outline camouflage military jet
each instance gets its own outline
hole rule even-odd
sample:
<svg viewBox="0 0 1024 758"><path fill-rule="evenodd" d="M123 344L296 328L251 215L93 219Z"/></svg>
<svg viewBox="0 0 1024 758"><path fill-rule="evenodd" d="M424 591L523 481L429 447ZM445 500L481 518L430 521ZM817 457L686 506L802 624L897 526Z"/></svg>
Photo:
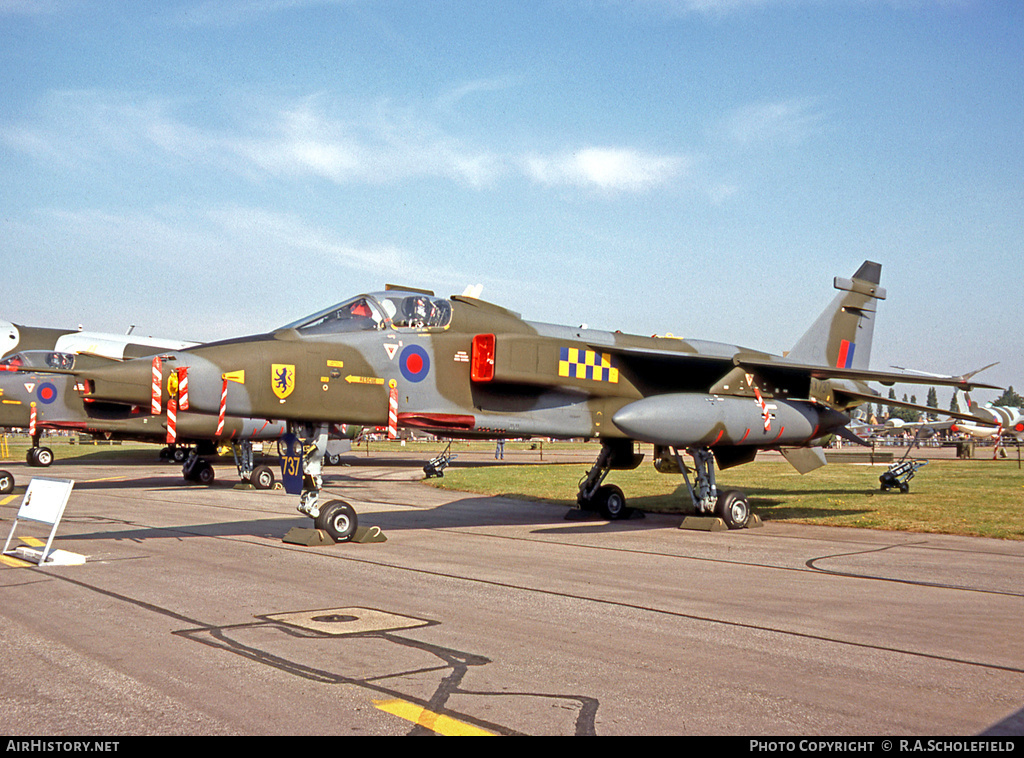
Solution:
<svg viewBox="0 0 1024 758"><path fill-rule="evenodd" d="M181 349L197 344L192 342L126 335L116 335L79 330L24 326L0 319L0 368L12 369L26 360L17 356L21 352L34 355L29 361L38 364L39 369L47 371L69 369L74 365L74 355L81 353L119 361L149 355L162 350ZM0 373L0 428L29 427L31 405L48 406L58 398L57 387L61 380L47 377L37 382L30 379L9 378L5 380ZM40 446L41 433L45 425L39 425L34 431L27 459L30 465L48 465L52 460L52 450ZM14 479L8 471L0 471L0 493L9 492L14 487Z"/></svg>
<svg viewBox="0 0 1024 758"><path fill-rule="evenodd" d="M183 473L187 479L210 485L214 478L214 468L201 456L212 455L218 442L233 444L240 477L261 489L272 488L276 478L271 467L254 465L251 440L278 440L285 430L284 422L225 417L222 423L214 416L178 412L175 418L173 440L169 438L167 413L155 417L132 406L87 402L73 389L73 376L52 374L53 370L72 371L104 366L122 360L195 345L190 342L16 325L2 320L0 324L0 344L6 352L0 363L0 428L29 428L33 442L25 457L30 466L48 467L53 461L53 450L39 444L43 430L71 430L117 439L167 444L166 455L184 463ZM0 472L0 493L9 492L15 481L8 471Z"/></svg>
<svg viewBox="0 0 1024 758"><path fill-rule="evenodd" d="M751 515L747 498L739 491L718 492L714 467L726 468L752 461L759 449L779 449L801 473L825 464L821 443L833 433L850 437L848 410L881 397L865 383L871 381L979 387L970 374L953 378L868 370L877 300L884 299L879 264L866 261L850 279L835 278L838 295L785 357L714 342L633 335L529 322L505 308L469 296L436 297L431 291L389 286L385 291L357 296L269 333L167 352L156 369L147 361L128 361L116 366L79 373L79 389L88 399L144 405L155 395L168 402L167 380L172 372L189 379L189 408L195 412L285 419L303 446L293 445L284 462L285 474L302 475L299 509L339 541L352 537L357 515L343 500L320 504L321 464L328 423L417 428L448 438L544 437L600 439L601 454L579 487L578 504L614 520L630 514L620 487L603 483L610 471L640 465L634 442L653 443L658 468L683 474L696 512L717 513L732 527L743 527ZM693 457L693 483L678 451Z"/></svg>
<svg viewBox="0 0 1024 758"><path fill-rule="evenodd" d="M43 372L73 369L78 355L89 356L93 366L104 361L120 361L152 355L161 351L187 348L198 344L193 342L134 336L130 334L120 335L87 331L18 325L0 319L0 369L10 370L23 366ZM0 373L0 410L4 415L0 420L0 427L28 427L30 419L29 409L34 402L39 408L48 407L67 394L59 393L52 380L11 379L5 380ZM39 447L40 434L33 434L33 446L28 453L28 462L32 465L50 465L53 452Z"/></svg>

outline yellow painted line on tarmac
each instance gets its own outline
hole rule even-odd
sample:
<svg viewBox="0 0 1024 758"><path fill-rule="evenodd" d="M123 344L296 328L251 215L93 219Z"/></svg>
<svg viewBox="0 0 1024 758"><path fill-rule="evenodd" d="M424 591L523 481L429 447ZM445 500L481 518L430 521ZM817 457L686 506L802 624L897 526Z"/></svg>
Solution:
<svg viewBox="0 0 1024 758"><path fill-rule="evenodd" d="M443 736L495 736L493 733L465 723L450 717L434 713L414 704L396 699L372 702L379 709L428 729Z"/></svg>
<svg viewBox="0 0 1024 758"><path fill-rule="evenodd" d="M1 500L0 501L0 505L7 505L21 495L12 494Z"/></svg>
<svg viewBox="0 0 1024 758"><path fill-rule="evenodd" d="M18 538L22 542L26 544L31 547L45 547L45 542L34 537L27 536Z"/></svg>

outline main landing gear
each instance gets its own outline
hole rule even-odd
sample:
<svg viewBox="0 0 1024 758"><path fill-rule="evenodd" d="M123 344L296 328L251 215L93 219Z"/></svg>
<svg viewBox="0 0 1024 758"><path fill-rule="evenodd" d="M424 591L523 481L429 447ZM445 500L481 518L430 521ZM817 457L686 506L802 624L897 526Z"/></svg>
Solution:
<svg viewBox="0 0 1024 758"><path fill-rule="evenodd" d="M41 447L33 446L27 451L26 460L29 466L36 467L48 467L53 463L54 457L52 450L47 447Z"/></svg>
<svg viewBox="0 0 1024 758"><path fill-rule="evenodd" d="M595 511L609 520L616 520L629 518L634 514L634 510L626 506L626 499L621 489L614 485L604 485L603 481L611 470L631 470L637 468L643 460L643 454L634 453L632 440L607 440L602 443L602 448L597 460L585 477L580 481L577 502L580 509L587 511Z"/></svg>
<svg viewBox="0 0 1024 758"><path fill-rule="evenodd" d="M255 465L252 442L247 439L232 445L232 452L240 479L244 482L249 482L256 489L264 490L273 488L275 481L273 469L266 465Z"/></svg>
<svg viewBox="0 0 1024 758"><path fill-rule="evenodd" d="M190 452L183 466L183 475L186 480L194 482L208 486L213 484L215 477L215 472L212 465L207 461L199 456L197 448L193 448Z"/></svg>
<svg viewBox="0 0 1024 758"><path fill-rule="evenodd" d="M291 470L296 476L301 475L300 501L297 509L314 520L316 528L325 532L336 542L346 542L351 540L356 532L358 520L355 510L345 500L335 499L320 505L319 497L323 482L322 471L328 439L329 426L325 424L289 426L289 432L297 437L299 450L284 453L285 470ZM288 477L286 476L286 489L296 495L289 487Z"/></svg>
<svg viewBox="0 0 1024 758"><path fill-rule="evenodd" d="M694 460L694 479L691 483L688 469L683 462L677 448L666 449L684 477L696 514L718 516L731 529L746 528L751 516L749 501L744 493L737 490L718 491L715 480L715 460L712 451L705 447L692 447L685 450ZM609 520L629 518L635 512L628 507L621 489L614 485L604 485L603 481L611 470L627 470L636 468L642 462L643 454L634 453L632 440L604 440L597 461L580 483L577 502L582 510L596 511Z"/></svg>
<svg viewBox="0 0 1024 758"><path fill-rule="evenodd" d="M180 446L170 446L161 450L160 458L183 463L182 473L185 480L209 486L215 481L215 471L212 465L201 456L214 454L216 450L209 442L190 447ZM245 440L232 445L232 451L240 481L251 483L257 489L272 489L276 480L273 469L266 465L255 465L251 440Z"/></svg>
<svg viewBox="0 0 1024 758"><path fill-rule="evenodd" d="M37 434L32 437L32 445L28 450L26 454L26 461L29 466L34 467L48 467L54 462L54 455L51 449L40 445L40 434Z"/></svg>
<svg viewBox="0 0 1024 758"><path fill-rule="evenodd" d="M746 527L751 517L750 505L746 495L738 490L718 491L715 480L715 458L709 447L690 447L686 451L694 460L694 481L691 485L688 470L676 448L668 448L668 453L674 460L684 478L695 510L698 515L711 516L719 516L729 529L738 529Z"/></svg>

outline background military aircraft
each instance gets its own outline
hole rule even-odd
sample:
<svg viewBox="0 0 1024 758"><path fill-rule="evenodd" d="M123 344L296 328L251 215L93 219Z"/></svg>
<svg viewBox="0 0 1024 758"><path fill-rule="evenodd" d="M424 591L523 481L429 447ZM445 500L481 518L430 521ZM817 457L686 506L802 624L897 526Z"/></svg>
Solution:
<svg viewBox="0 0 1024 758"><path fill-rule="evenodd" d="M996 406L990 403L980 406L975 402L967 401L971 414L988 422L985 426L967 421L955 422L950 429L954 431L963 432L977 438L1009 437L1024 443L1024 408L1017 408L1001 406Z"/></svg>
<svg viewBox="0 0 1024 758"><path fill-rule="evenodd" d="M132 440L168 445L166 454L184 463L185 478L209 485L215 479L213 466L201 456L212 455L219 443L233 444L240 477L261 489L272 488L276 478L272 468L254 463L251 445L252 440L277 440L285 432L285 422L225 417L222 424L217 417L184 412L176 413L173 443L169 438L167 412L157 417L139 408L120 404L88 403L73 389L73 376L52 374L54 370L71 371L107 365L128 358L149 356L164 350L193 346L192 342L17 325L0 321L0 344L7 350L0 363L0 428L28 428L33 441L26 458L29 465L47 467L53 462L53 450L40 444L44 429L83 432L111 439ZM0 491L10 491L15 481L9 472L0 472Z"/></svg>
<svg viewBox="0 0 1024 758"><path fill-rule="evenodd" d="M73 356L80 353L115 360L122 360L146 356L163 350L182 349L197 343L131 335L118 335L84 331L80 329L65 329L27 326L0 319L0 362L0 366L11 368L25 361L14 357L20 352L46 351L49 355L38 356L33 360L42 362L41 369L69 369L73 364ZM37 402L38 406L49 405L57 399L57 379L47 377L37 382L16 378L4 379L0 372L0 428L29 427L31 403ZM30 465L48 465L52 460L52 450L40 447L40 435L44 427L40 426L32 436L32 446L26 455ZM0 492L9 492L14 487L14 478L8 471L0 471ZM19 394L34 395L30 398L20 398Z"/></svg>
<svg viewBox="0 0 1024 758"><path fill-rule="evenodd" d="M128 334L122 335L76 330L18 325L0 318L0 359L20 351L46 350L61 353L94 355L116 360L124 360L152 355L162 350L174 350L194 346L195 342L164 339Z"/></svg>
<svg viewBox="0 0 1024 758"><path fill-rule="evenodd" d="M135 361L79 374L81 392L95 400L144 404L155 390L167 402L166 379L172 370L188 376L191 408L198 412L281 418L306 442L301 459L304 476L299 508L339 541L352 537L357 516L343 500L319 504L320 463L328 422L422 429L443 437L520 437L595 438L602 442L598 459L579 486L578 505L616 519L630 514L621 489L603 482L610 471L640 465L634 442L653 443L658 467L683 473L694 508L701 513L717 512L731 527L745 526L750 514L748 499L739 491L718 492L714 467L726 468L752 461L759 449L778 448L801 473L825 464L821 443L833 433L850 437L848 409L881 398L866 382L932 384L968 388L980 385L971 378L912 375L868 370L877 301L884 298L879 264L867 261L849 279L835 278L837 296L785 357L716 342L642 336L530 322L500 306L467 296L436 297L430 291L390 286L383 292L357 296L269 333L208 344L166 354L154 385L149 362ZM685 450L694 460L693 483L679 453ZM297 470L298 452L285 465Z"/></svg>

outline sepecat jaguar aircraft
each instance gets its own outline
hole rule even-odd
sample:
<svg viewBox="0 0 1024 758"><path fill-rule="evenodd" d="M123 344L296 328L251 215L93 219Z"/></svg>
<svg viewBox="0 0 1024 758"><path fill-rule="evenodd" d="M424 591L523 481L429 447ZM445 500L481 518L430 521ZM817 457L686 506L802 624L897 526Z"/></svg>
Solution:
<svg viewBox="0 0 1024 758"><path fill-rule="evenodd" d="M745 526L751 514L743 492L717 490L714 471L753 461L758 450L777 449L802 473L825 464L822 442L834 434L857 438L847 427L850 409L880 397L866 382L930 384L962 388L983 387L968 374L954 377L868 370L877 301L884 299L879 264L867 261L849 278L835 278L836 296L796 345L784 356L709 341L643 336L531 322L504 308L470 296L437 297L430 291L389 285L385 291L355 297L269 333L170 351L153 360L130 361L77 375L80 392L90 399L158 407L172 399L193 412L286 420L298 441L284 466L301 476L299 509L340 542L352 538L358 517L345 501L320 502L321 466L329 423L342 423L424 430L445 438L587 438L601 441L600 455L578 488L578 505L613 520L630 514L621 488L604 482L610 471L640 465L636 442L653 444L656 466L683 474L696 512L719 515L732 529ZM172 372L189 384L188 398L171 396L167 381ZM693 471L683 464L680 451L693 457ZM948 414L976 421L970 414Z"/></svg>

